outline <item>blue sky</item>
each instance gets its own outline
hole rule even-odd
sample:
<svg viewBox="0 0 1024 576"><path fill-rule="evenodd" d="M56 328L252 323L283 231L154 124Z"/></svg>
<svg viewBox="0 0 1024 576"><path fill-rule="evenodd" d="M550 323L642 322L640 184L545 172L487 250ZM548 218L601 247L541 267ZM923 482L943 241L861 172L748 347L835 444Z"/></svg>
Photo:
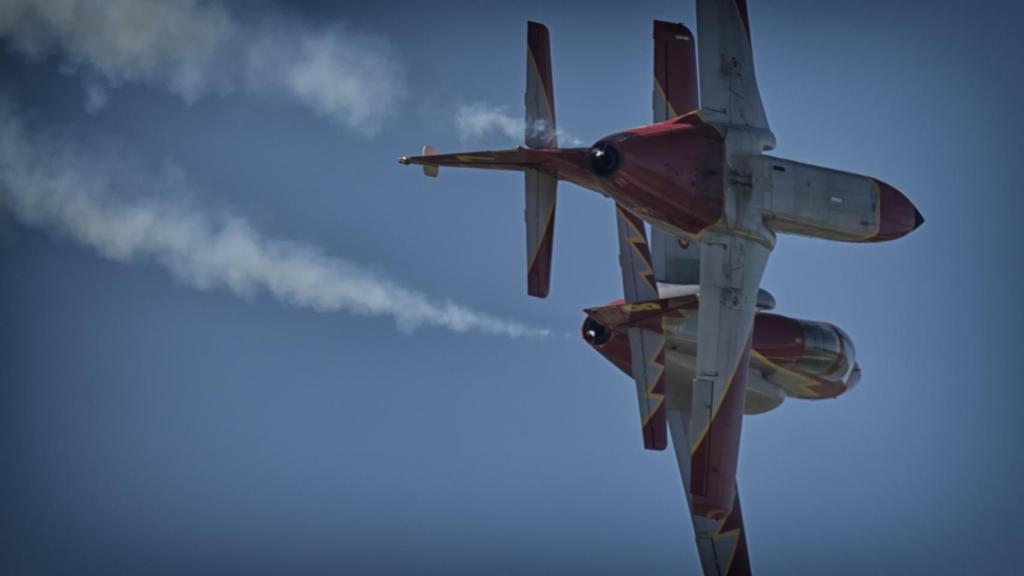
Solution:
<svg viewBox="0 0 1024 576"><path fill-rule="evenodd" d="M13 2L0 16L1 139L0 226L0 567L17 574L202 573L689 573L699 565L672 454L642 451L631 383L577 338L582 309L620 297L612 206L597 195L563 184L557 222L552 295L544 301L526 297L520 175L445 171L434 181L395 160L429 143L447 151L517 145L499 129L470 135L456 118L470 104L517 118L523 110L525 20L541 20L551 28L555 92L560 128L585 142L650 120L652 18L694 23L692 2L637 2L615 10L590 3L464 3L343 6L332 3L167 3L156 13L174 32L145 44L117 44L124 24L96 18L61 20L42 2ZM753 568L760 574L1005 573L1015 566L1022 452L1019 448L1021 280L1017 219L1023 207L1015 169L1024 97L1017 4L749 2L760 89L783 157L876 176L908 194L928 221L910 237L881 245L851 245L781 237L763 281L787 316L833 322L853 336L864 375L857 389L834 401L787 403L745 422L739 475ZM188 224L225 243L153 243L150 232ZM450 303L478 313L483 330L454 331ZM134 235L118 235L128 207L156 217ZM288 266L335 274L281 288ZM509 324L551 331L548 337L508 337ZM83 228L79 201L98 228ZM79 2L92 15L105 13L98 3Z"/></svg>

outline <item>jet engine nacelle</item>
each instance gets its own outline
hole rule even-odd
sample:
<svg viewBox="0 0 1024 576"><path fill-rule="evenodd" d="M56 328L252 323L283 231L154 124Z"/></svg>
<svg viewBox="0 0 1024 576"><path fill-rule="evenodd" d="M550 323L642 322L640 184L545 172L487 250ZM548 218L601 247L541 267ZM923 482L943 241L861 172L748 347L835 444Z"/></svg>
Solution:
<svg viewBox="0 0 1024 576"><path fill-rule="evenodd" d="M752 345L758 356L770 363L810 382L803 387L808 388L808 393L794 393L793 387L780 382L790 395L815 398L820 397L832 397L856 385L860 378L860 370L857 364L855 347L849 336L837 326L828 323L795 319L775 314L761 313L756 317ZM781 380L781 376L772 380Z"/></svg>
<svg viewBox="0 0 1024 576"><path fill-rule="evenodd" d="M780 388L790 397L810 399L833 398L847 391L859 382L861 374L852 340L842 329L828 323L795 319L780 315L761 312L754 319L751 366L764 380ZM607 327L588 315L581 330L584 340L626 374L631 374L631 357L628 339L623 331L625 327ZM699 317L694 315L688 319L672 319L665 325L670 331L671 353L691 356L690 360L683 360L682 365L691 365L696 351L696 330L690 322L699 322ZM621 306L621 302L613 302L611 306Z"/></svg>
<svg viewBox="0 0 1024 576"><path fill-rule="evenodd" d="M721 134L714 128L702 122L698 116L693 115L632 129L605 137L588 149L587 167L591 175L589 186L598 189L635 213L658 221L669 222L688 234L696 234L718 222L723 213L723 187L724 149Z"/></svg>

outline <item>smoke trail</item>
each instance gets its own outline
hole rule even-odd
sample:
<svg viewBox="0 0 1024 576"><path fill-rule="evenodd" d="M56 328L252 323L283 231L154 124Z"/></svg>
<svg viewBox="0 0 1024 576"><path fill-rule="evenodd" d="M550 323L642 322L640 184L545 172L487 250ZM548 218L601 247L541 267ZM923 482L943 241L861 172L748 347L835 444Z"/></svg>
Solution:
<svg viewBox="0 0 1024 576"><path fill-rule="evenodd" d="M461 140L469 140L481 138L495 132L515 142L522 142L526 129L525 119L521 117L514 117L509 114L506 106L493 106L479 102L460 106L456 112L455 121L457 131ZM585 145L584 141L561 130L557 130L559 145L565 147L577 147ZM536 125L530 127L532 133L543 133L546 129L546 123L541 121Z"/></svg>
<svg viewBox="0 0 1024 576"><path fill-rule="evenodd" d="M133 83L165 89L191 103L210 93L246 92L294 100L331 121L367 134L376 134L385 119L396 111L405 91L403 71L391 45L381 37L359 33L340 24L310 26L292 18L238 18L218 0L3 0L0 4L0 39L29 58L41 59L53 53L60 59L62 71L83 77L86 110L93 114L105 107L117 86Z"/></svg>
<svg viewBox="0 0 1024 576"><path fill-rule="evenodd" d="M22 224L62 234L110 259L125 262L148 259L160 263L182 281L201 290L224 288L244 298L262 291L287 304L323 312L344 312L392 317L401 331L411 331L422 325L442 327L458 332L473 331L512 337L539 337L548 335L548 331L493 317L449 301L438 301L369 272L349 261L327 255L314 246L263 237L243 219L232 215L213 215L165 198L189 197L190 193L182 172L171 169L157 177L143 177L126 167L87 158L68 146L55 145L26 131L9 107L0 102L0 206L8 209Z"/></svg>

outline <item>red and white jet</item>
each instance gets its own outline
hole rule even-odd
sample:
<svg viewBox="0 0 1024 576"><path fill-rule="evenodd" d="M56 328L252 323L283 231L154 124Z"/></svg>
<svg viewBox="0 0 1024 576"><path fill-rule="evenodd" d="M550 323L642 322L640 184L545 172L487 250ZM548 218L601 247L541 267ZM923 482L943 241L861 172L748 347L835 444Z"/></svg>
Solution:
<svg viewBox="0 0 1024 576"><path fill-rule="evenodd" d="M923 217L902 193L878 179L764 155L775 146L755 80L746 0L697 0L698 41L683 24L654 21L654 123L609 135L588 148L558 149L547 27L530 21L528 35L525 148L440 155L427 146L422 156L402 157L402 164L419 164L432 177L442 165L525 172L528 293L545 298L549 289L557 182L563 179L611 198L616 202L624 301L586 310L582 336L596 350L635 380L643 442L646 449L664 450L671 434L694 526L699 554L705 575L750 574L750 567L736 482L737 459L743 414L769 412L787 398L835 398L856 384L861 376L850 337L833 325L770 314L775 299L758 286L778 233L786 233L849 242L880 242L900 238L922 225Z"/></svg>

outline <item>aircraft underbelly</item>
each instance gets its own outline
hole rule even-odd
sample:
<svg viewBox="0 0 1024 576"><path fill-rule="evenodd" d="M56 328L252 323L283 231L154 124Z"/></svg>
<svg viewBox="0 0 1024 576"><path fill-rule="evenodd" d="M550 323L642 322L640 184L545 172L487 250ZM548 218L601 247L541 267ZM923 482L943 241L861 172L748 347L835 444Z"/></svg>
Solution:
<svg viewBox="0 0 1024 576"><path fill-rule="evenodd" d="M678 409L689 410L692 399L693 381L696 375L696 322L687 322L694 331L692 340L686 336L687 326L678 327L682 335L673 334L668 343L667 362L667 401L669 409ZM768 380L752 361L749 371L744 406L744 414L757 414L767 412L779 406L787 396L785 390Z"/></svg>

